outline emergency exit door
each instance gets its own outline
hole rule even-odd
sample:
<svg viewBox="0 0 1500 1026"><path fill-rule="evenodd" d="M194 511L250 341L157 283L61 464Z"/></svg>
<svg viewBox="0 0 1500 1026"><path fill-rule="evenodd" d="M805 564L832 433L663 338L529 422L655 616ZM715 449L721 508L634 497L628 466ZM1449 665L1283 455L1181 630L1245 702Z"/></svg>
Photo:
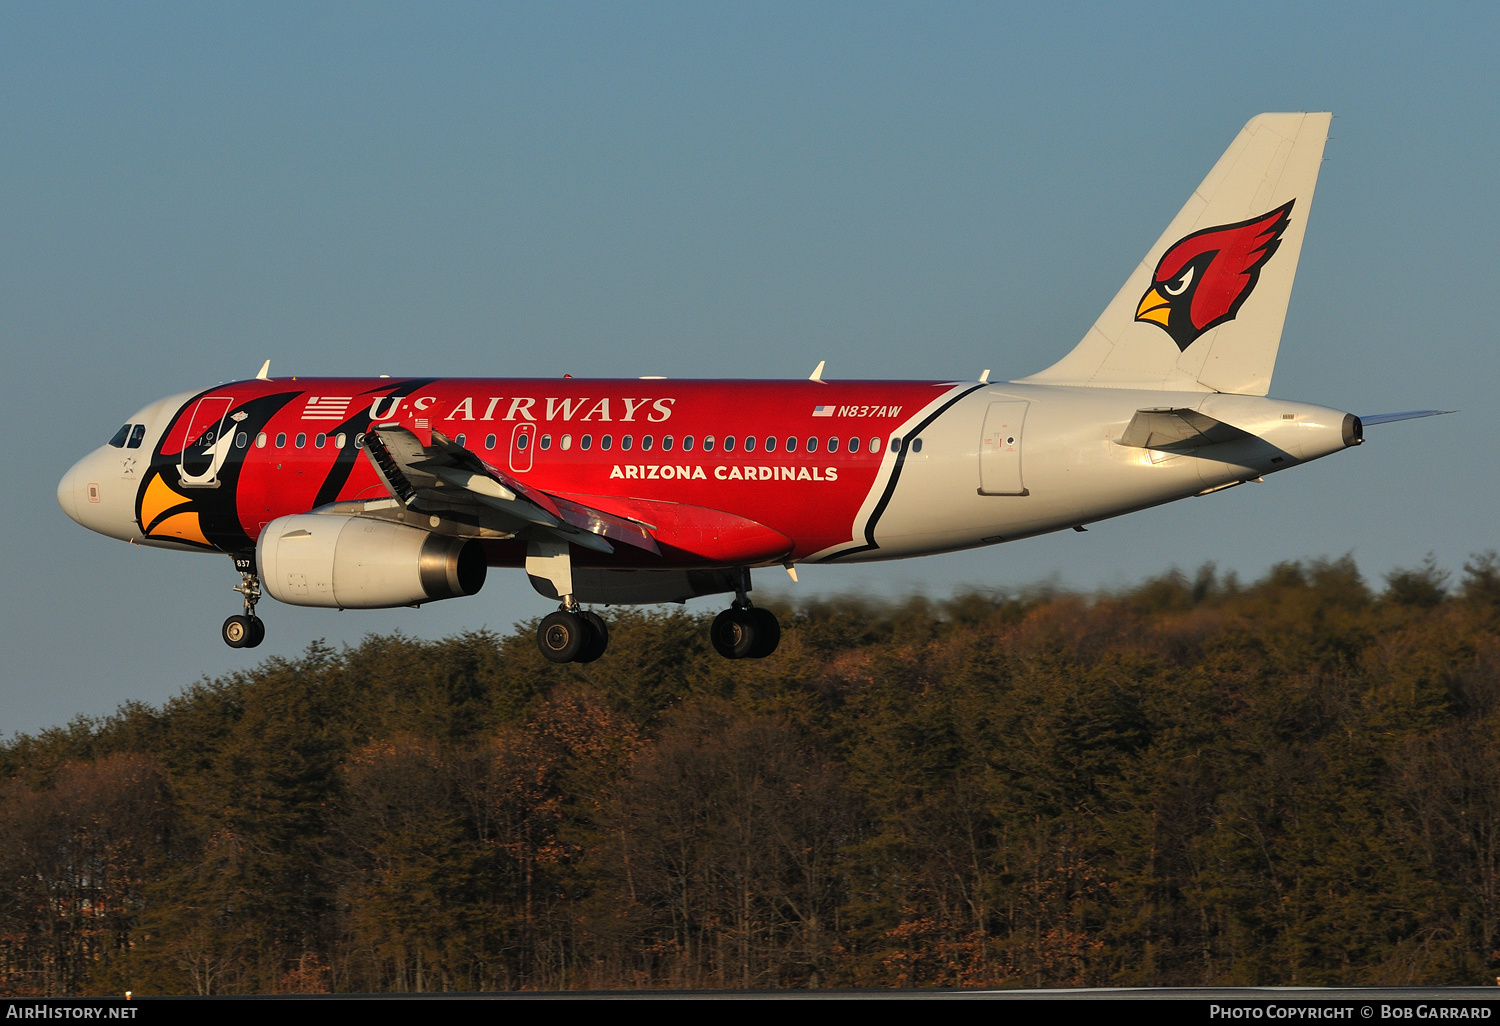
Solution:
<svg viewBox="0 0 1500 1026"><path fill-rule="evenodd" d="M1023 429L1028 403L1024 401L991 402L986 413L980 447L980 495L1028 495L1023 478L1022 451Z"/></svg>
<svg viewBox="0 0 1500 1026"><path fill-rule="evenodd" d="M514 430L509 455L509 464L512 471L519 473L525 473L531 470L534 458L534 427L531 423L523 422L518 424Z"/></svg>

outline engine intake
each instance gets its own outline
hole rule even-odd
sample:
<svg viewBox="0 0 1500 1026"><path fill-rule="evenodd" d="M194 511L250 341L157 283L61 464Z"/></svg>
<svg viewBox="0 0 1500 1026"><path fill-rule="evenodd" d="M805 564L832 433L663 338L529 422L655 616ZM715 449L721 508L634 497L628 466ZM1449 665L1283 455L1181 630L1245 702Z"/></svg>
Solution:
<svg viewBox="0 0 1500 1026"><path fill-rule="evenodd" d="M264 592L282 602L295 605L340 608L387 608L476 594L485 583L487 568L481 544L476 540L445 537L400 524L348 516L301 514L274 519L262 532L255 548Z"/></svg>

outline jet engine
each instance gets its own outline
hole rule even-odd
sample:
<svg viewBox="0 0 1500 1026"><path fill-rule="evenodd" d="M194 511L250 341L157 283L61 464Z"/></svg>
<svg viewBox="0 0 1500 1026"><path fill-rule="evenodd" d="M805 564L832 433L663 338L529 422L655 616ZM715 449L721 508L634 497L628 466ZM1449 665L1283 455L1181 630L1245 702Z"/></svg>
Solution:
<svg viewBox="0 0 1500 1026"><path fill-rule="evenodd" d="M264 591L282 602L295 605L346 608L383 608L403 606L478 593L486 579L487 567L481 544L477 540L449 538L404 525L350 516L304 514L281 517L267 524L257 543L257 561Z"/></svg>

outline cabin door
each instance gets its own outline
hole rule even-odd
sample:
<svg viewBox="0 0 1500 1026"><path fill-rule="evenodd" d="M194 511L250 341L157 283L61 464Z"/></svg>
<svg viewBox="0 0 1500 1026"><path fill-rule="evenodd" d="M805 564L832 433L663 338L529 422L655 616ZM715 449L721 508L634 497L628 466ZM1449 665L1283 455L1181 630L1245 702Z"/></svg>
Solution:
<svg viewBox="0 0 1500 1026"><path fill-rule="evenodd" d="M991 402L986 413L980 447L980 495L1028 495L1023 478L1022 455L1023 429L1028 403L1024 401Z"/></svg>

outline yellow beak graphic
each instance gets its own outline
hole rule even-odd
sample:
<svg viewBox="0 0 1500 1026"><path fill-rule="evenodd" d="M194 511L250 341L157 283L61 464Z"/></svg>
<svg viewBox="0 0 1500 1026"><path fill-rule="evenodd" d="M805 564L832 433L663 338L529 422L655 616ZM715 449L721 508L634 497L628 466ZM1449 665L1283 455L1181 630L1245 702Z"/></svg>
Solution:
<svg viewBox="0 0 1500 1026"><path fill-rule="evenodd" d="M1135 319L1139 321L1150 321L1166 327L1170 316L1170 302L1154 285L1143 297L1139 303Z"/></svg>

